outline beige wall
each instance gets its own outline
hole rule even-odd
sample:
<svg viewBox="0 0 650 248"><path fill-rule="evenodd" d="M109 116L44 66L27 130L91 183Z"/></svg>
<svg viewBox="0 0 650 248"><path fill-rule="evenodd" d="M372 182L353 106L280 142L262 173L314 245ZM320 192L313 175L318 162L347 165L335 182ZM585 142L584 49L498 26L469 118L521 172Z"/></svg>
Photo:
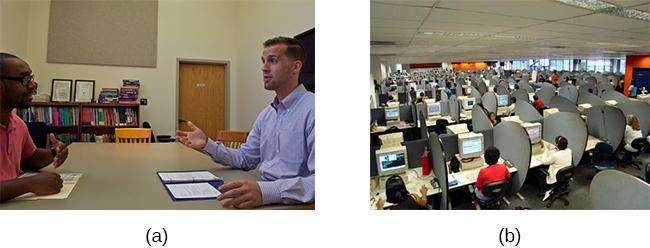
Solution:
<svg viewBox="0 0 650 248"><path fill-rule="evenodd" d="M237 27L239 68L237 70L237 75L239 79L238 88L238 96L235 100L238 106L247 106L238 109L237 118L237 130L249 130L260 111L270 103L275 95L272 91L266 91L263 86L261 67L262 44L266 39L278 36L285 36L292 37L315 26L314 1L310 0L291 0L289 1L238 1L237 8Z"/></svg>
<svg viewBox="0 0 650 248"><path fill-rule="evenodd" d="M260 63L261 43L268 37L279 35L292 36L314 26L314 1L264 1L260 3L245 1L193 1L159 0L158 49L158 64L156 68L147 68L60 64L46 63L47 35L49 15L49 1L33 1L29 3L26 39L23 58L29 62L39 81L39 93L50 93L52 78L85 79L96 79L96 98L101 87L118 87L123 79L138 79L142 82L141 97L149 99L149 105L141 107L141 121L149 121L157 134L173 134L176 127L176 120L177 75L176 62L178 58L204 60L228 61L230 65L228 110L230 118L226 124L232 130L248 130L259 112L270 102L274 94L263 89ZM16 39L9 39L8 44L18 44L17 54L22 43Z"/></svg>
<svg viewBox="0 0 650 248"><path fill-rule="evenodd" d="M25 1L21 1L9 0L11 1L2 0L0 3L0 51L11 53L18 56L25 56L26 52L27 24L29 9L29 2Z"/></svg>

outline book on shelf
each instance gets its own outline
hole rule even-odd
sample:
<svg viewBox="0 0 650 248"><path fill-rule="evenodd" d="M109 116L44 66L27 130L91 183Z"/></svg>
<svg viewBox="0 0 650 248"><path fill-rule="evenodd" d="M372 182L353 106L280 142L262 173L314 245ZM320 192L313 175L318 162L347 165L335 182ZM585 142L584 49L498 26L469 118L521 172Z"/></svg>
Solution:
<svg viewBox="0 0 650 248"><path fill-rule="evenodd" d="M130 108L104 108L98 107L96 108L83 108L82 113L82 125L91 126L138 126L137 113L134 109Z"/></svg>
<svg viewBox="0 0 650 248"><path fill-rule="evenodd" d="M119 96L119 102L122 103L137 103L138 99L140 84L139 80L133 80L125 79L124 78L122 87L120 87Z"/></svg>
<svg viewBox="0 0 650 248"><path fill-rule="evenodd" d="M119 101L119 95L120 89L118 88L102 88L102 89L98 98L98 102L101 103L118 103Z"/></svg>
<svg viewBox="0 0 650 248"><path fill-rule="evenodd" d="M26 122L43 122L49 126L74 126L78 125L78 117L79 107L69 107L47 106L42 107L40 106L33 106L26 109L19 110L18 115Z"/></svg>

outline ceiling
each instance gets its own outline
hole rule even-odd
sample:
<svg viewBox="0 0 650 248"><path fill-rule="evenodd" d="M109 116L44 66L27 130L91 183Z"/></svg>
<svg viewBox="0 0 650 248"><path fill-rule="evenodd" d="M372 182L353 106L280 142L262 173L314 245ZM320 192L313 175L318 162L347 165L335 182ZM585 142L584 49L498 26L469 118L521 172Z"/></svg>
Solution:
<svg viewBox="0 0 650 248"><path fill-rule="evenodd" d="M627 55L650 54L650 22L601 13L568 5L552 0L435 0L421 1L371 0L371 55L376 56L383 62L396 63L454 62L511 59L548 58L620 58ZM650 12L650 0L604 0L617 6Z"/></svg>

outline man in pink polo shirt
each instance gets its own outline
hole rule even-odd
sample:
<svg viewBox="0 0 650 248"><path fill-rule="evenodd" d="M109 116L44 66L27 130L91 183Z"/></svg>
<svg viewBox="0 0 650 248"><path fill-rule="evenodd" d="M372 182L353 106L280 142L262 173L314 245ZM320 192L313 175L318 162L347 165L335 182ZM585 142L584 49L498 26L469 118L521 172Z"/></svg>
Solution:
<svg viewBox="0 0 650 248"><path fill-rule="evenodd" d="M40 149L35 146L30 136L26 124L15 114L11 112L15 108L26 108L36 90L36 81L28 64L16 56L5 53L0 53L0 176L0 203L29 192L39 195L53 194L59 192L62 186L62 180L58 174L50 172L42 172L30 177L17 178L24 171L36 171L53 163L55 167L60 166L67 158L68 150L62 142L55 139L54 135L50 133L50 139L53 149Z"/></svg>

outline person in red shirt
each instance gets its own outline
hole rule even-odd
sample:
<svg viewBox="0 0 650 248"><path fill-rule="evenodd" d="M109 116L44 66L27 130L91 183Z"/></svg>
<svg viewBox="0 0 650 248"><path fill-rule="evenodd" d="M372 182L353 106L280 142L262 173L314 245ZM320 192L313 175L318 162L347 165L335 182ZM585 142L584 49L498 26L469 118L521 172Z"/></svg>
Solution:
<svg viewBox="0 0 650 248"><path fill-rule="evenodd" d="M533 98L534 99L533 104L535 108L539 109L544 107L544 103L540 100L539 99L537 95L534 95Z"/></svg>
<svg viewBox="0 0 650 248"><path fill-rule="evenodd" d="M500 152L495 146L491 146L486 149L484 156L485 163L489 166L488 167L482 168L479 172L476 182L476 188L474 191L476 198L480 201L487 201L491 199L483 195L483 186L489 184L493 182L501 181L510 179L510 174L506 165L504 164L497 164L500 157ZM481 209L476 202L475 204L477 209Z"/></svg>
<svg viewBox="0 0 650 248"><path fill-rule="evenodd" d="M558 84L558 78L556 70L555 72L554 70L551 76L551 81L553 85L557 86Z"/></svg>
<svg viewBox="0 0 650 248"><path fill-rule="evenodd" d="M50 134L52 149L40 149L35 146L30 136L26 125L17 115L11 112L15 108L26 108L36 90L36 83L32 72L28 64L14 55L6 53L0 53L0 152L3 156L0 156L0 203L29 192L39 195L53 194L60 191L63 182L58 174L50 172L41 172L33 176L19 178L23 171L37 171L53 163L54 167L60 166L67 158L68 150L62 142L55 139L54 135Z"/></svg>

